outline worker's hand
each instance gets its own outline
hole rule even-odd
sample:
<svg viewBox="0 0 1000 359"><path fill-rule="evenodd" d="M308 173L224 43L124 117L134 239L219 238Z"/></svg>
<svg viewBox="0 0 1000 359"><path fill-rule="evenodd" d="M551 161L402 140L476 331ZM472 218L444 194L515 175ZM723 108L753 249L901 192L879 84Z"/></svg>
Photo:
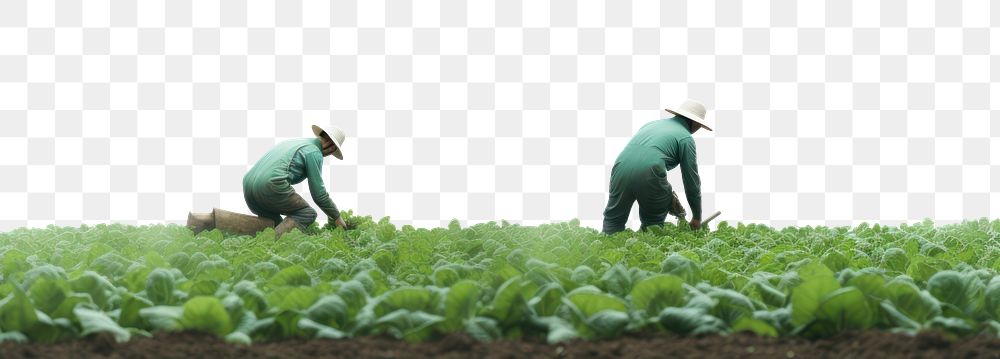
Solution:
<svg viewBox="0 0 1000 359"><path fill-rule="evenodd" d="M342 217L336 220L335 223L337 226L345 230L347 229L347 226Z"/></svg>
<svg viewBox="0 0 1000 359"><path fill-rule="evenodd" d="M701 227L701 220L699 219L692 219L689 223L690 228L693 230L699 230Z"/></svg>

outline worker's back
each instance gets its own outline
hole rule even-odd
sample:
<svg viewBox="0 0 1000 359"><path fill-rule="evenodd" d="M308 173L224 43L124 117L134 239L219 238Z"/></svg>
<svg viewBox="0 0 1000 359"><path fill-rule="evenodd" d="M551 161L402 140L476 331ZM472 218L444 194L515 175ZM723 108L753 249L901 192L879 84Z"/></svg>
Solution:
<svg viewBox="0 0 1000 359"><path fill-rule="evenodd" d="M298 150L306 146L315 146L316 139L303 138L283 141L264 154L244 177L244 186L255 184L260 184L270 182L274 183L289 179L289 168L293 158Z"/></svg>
<svg viewBox="0 0 1000 359"><path fill-rule="evenodd" d="M650 122L641 127L617 158L615 166L622 169L639 170L647 169L652 166L663 166L664 170L670 170L677 166L683 153L682 146L687 141L693 141L688 126L682 117L671 117Z"/></svg>

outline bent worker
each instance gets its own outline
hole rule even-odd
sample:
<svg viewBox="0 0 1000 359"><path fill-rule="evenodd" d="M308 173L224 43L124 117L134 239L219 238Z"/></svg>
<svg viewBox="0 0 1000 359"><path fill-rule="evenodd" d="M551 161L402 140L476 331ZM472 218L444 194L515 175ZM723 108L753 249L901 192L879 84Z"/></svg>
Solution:
<svg viewBox="0 0 1000 359"><path fill-rule="evenodd" d="M642 229L655 225L662 225L668 213L684 218L685 214L666 178L666 172L680 165L685 193L692 214L691 229L700 229L702 213L700 179L698 172L695 141L691 136L701 128L712 131L706 124L704 105L692 100L686 100L682 105L665 110L664 118L650 122L641 127L617 158L611 173L609 201L604 212L603 233L613 234L624 230L633 204L638 201Z"/></svg>
<svg viewBox="0 0 1000 359"><path fill-rule="evenodd" d="M312 129L316 137L283 141L267 152L242 179L245 199L250 210L256 215L274 220L276 238L296 227L303 231L316 221L317 212L299 195L295 192L292 186L308 179L310 192L316 205L340 227L345 228L346 226L335 203L331 200L321 176L324 157L331 155L338 159L343 160L341 149L346 136L340 128L331 127L329 132L313 124Z"/></svg>

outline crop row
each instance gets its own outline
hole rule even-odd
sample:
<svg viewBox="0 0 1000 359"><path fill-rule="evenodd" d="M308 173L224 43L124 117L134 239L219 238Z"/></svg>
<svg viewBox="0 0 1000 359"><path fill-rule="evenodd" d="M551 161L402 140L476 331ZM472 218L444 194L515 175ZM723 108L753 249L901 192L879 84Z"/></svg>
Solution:
<svg viewBox="0 0 1000 359"><path fill-rule="evenodd" d="M980 220L935 228L931 222L893 227L863 224L855 228L810 227L775 229L765 226L721 223L714 231L693 231L668 224L665 228L607 236L573 222L527 227L494 222L462 228L454 221L448 228L418 229L345 213L355 230L312 227L309 235L296 231L275 242L272 229L253 236L232 236L215 231L194 235L187 228L174 225L143 226L102 225L73 228L18 229L0 236L0 340L55 342L107 331L122 341L159 331L188 329L210 332L237 343L286 338L334 338L387 333L413 342L452 332L464 332L483 340L530 336L555 341L608 338L628 332L669 332L681 334L729 333L746 330L765 336L827 336L848 330L876 329L910 333L935 329L961 335L1000 332L999 221Z"/></svg>

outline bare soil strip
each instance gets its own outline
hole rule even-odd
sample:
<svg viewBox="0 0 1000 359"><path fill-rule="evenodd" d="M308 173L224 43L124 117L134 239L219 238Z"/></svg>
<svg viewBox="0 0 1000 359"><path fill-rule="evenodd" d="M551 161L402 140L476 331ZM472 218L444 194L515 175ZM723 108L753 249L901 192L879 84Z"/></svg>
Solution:
<svg viewBox="0 0 1000 359"><path fill-rule="evenodd" d="M769 339L743 334L728 336L681 337L663 335L632 335L608 341L574 342L554 345L528 340L483 343L463 335L452 335L431 342L411 344L389 337L365 337L342 340L289 340L254 344L249 346L228 344L211 335L189 332L157 334L154 338L138 338L123 344L115 343L112 337L99 335L75 341L51 345L0 343L0 358L284 358L576 358L861 358L1000 358L1000 338L983 336L953 340L935 332L909 336L875 331L845 334L834 338L815 340L796 338Z"/></svg>

